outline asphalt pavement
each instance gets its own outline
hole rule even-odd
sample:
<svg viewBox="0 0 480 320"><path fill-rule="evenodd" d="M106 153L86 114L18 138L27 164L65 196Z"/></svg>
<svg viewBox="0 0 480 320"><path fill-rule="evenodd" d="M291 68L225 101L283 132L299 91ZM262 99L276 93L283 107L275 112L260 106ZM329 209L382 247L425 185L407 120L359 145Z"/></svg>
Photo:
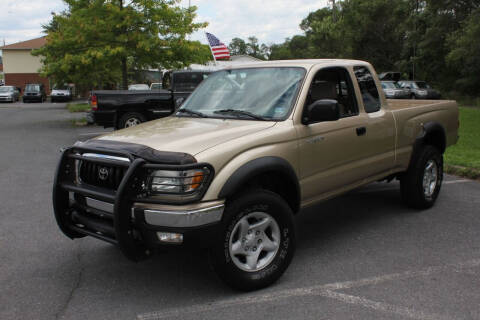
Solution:
<svg viewBox="0 0 480 320"><path fill-rule="evenodd" d="M420 212L406 208L401 202L397 183L376 183L303 211L297 217L298 242L296 256L284 276L274 285L266 289L250 293L239 293L225 286L214 274L204 251L181 251L164 253L141 263L131 263L112 245L90 238L70 240L58 230L53 216L51 193L54 172L61 148L110 130L93 126L74 127L72 118L83 116L68 113L63 103L19 104L0 104L0 246L0 319L297 319L480 319L480 183L448 175L437 202L434 208Z"/></svg>

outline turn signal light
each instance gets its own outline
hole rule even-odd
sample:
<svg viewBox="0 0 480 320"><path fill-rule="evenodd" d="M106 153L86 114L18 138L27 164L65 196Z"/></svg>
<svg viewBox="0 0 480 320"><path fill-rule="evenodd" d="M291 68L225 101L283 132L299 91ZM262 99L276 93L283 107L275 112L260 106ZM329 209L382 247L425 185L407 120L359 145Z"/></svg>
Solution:
<svg viewBox="0 0 480 320"><path fill-rule="evenodd" d="M97 98L96 95L92 95L90 101L91 109L92 111L96 111L98 108L97 102Z"/></svg>

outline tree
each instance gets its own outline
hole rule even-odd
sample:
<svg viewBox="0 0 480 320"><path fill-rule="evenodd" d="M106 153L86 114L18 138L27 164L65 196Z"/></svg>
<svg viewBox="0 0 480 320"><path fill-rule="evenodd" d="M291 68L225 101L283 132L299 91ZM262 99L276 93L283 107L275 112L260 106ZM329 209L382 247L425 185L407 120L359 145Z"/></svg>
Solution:
<svg viewBox="0 0 480 320"><path fill-rule="evenodd" d="M65 11L52 17L50 23L43 27L47 35L47 44L33 53L43 57L42 75L52 78L56 82L74 82L78 85L100 87L121 81L123 89L127 87L129 69L162 68L179 68L194 62L203 63L210 59L209 48L197 42L187 41L185 36L206 26L206 23L194 23L196 7L184 8L177 6L178 0L64 0L67 6Z"/></svg>
<svg viewBox="0 0 480 320"><path fill-rule="evenodd" d="M465 21L460 29L453 33L448 37L447 42L450 51L446 58L447 64L452 68L457 71L457 78L455 83L459 91L472 96L478 95L480 91L480 41L479 43L480 35L480 9L476 9Z"/></svg>
<svg viewBox="0 0 480 320"><path fill-rule="evenodd" d="M322 8L311 13L299 24L304 33L287 39L283 43L271 45L270 59L319 58L350 58L370 61L380 71L399 71L408 77L430 82L447 92L456 91L461 94L477 95L480 90L480 49L479 45L480 33L480 0L345 0L337 2L333 8Z"/></svg>
<svg viewBox="0 0 480 320"><path fill-rule="evenodd" d="M233 38L228 47L230 51L231 55L249 55L262 60L266 59L270 53L270 47L265 44L260 44L258 40L255 36L250 36L252 37L248 37L248 42L240 38Z"/></svg>
<svg viewBox="0 0 480 320"><path fill-rule="evenodd" d="M247 45L243 39L239 38L233 38L228 47L231 55L246 55L247 53Z"/></svg>
<svg viewBox="0 0 480 320"><path fill-rule="evenodd" d="M418 0L422 9L417 14L417 37L418 44L416 52L417 60L417 65L416 78L433 82L439 85L445 90L451 90L451 84L455 82L458 76L458 70L453 68L451 64L447 64L446 58L450 49L447 43L447 39L451 38L461 28L462 24L480 4L479 0L464 0L460 1L442 0Z"/></svg>
<svg viewBox="0 0 480 320"><path fill-rule="evenodd" d="M271 44L270 49L269 60L286 60L291 59L294 57L290 49L289 44L290 39L287 38L284 43L280 44Z"/></svg>

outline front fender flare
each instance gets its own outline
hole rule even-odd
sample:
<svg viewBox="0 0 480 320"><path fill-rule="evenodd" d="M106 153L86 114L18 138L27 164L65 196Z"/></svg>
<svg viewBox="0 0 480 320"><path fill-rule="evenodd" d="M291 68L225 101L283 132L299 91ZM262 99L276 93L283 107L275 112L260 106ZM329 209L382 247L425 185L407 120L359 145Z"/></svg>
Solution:
<svg viewBox="0 0 480 320"><path fill-rule="evenodd" d="M220 199L229 197L240 191L241 188L258 175L271 172L277 172L288 179L289 186L293 188L294 191L292 209L296 212L298 211L300 204L300 187L297 175L296 175L295 171L289 162L279 157L271 156L266 156L247 162L240 167L231 175L223 186L218 196Z"/></svg>

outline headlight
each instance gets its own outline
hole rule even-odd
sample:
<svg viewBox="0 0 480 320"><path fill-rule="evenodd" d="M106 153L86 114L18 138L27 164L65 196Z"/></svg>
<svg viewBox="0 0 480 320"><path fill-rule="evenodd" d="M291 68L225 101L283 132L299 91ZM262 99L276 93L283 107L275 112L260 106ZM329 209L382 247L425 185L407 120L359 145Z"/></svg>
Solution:
<svg viewBox="0 0 480 320"><path fill-rule="evenodd" d="M147 196L146 197L175 203L196 200L201 197L208 186L211 176L211 170L205 167L203 168L193 169L181 171L167 170L155 170L149 173L146 186Z"/></svg>

